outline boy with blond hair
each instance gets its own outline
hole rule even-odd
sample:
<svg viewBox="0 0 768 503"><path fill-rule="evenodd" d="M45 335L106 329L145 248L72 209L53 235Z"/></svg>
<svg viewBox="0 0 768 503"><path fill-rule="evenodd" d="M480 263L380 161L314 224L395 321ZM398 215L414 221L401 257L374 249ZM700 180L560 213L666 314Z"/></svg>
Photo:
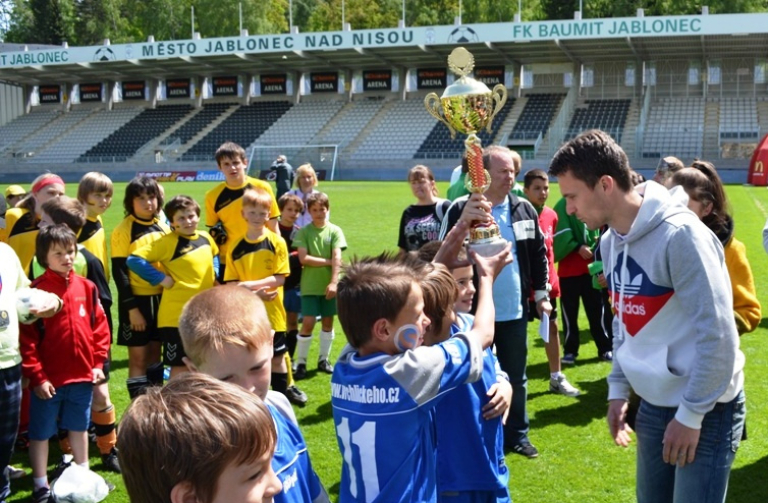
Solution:
<svg viewBox="0 0 768 503"><path fill-rule="evenodd" d="M215 157L218 168L224 176L225 181L205 193L205 225L210 228L211 234L215 239L220 248L221 256L226 256L229 244L239 239L247 231L247 226L242 217L242 197L246 189L251 188L261 190L273 197L273 203L270 209L269 218L267 225L273 232L277 232L277 219L280 214L270 184L247 175L247 160L245 150L238 144L231 142L225 142L216 150ZM225 271L225 266L219 270L219 278L223 279Z"/></svg>
<svg viewBox="0 0 768 503"><path fill-rule="evenodd" d="M342 259L342 252L347 246L342 229L328 221L329 201L326 194L319 192L308 195L307 208L313 221L299 230L294 241L303 270L301 281L301 310L303 317L301 330L297 340L297 354L294 375L297 380L305 378L307 373L306 365L317 315L321 317L320 345L317 367L319 371L330 374L334 371L329 359L334 336L333 319L337 312L336 295Z"/></svg>
<svg viewBox="0 0 768 503"><path fill-rule="evenodd" d="M270 464L277 441L273 420L264 404L258 397L239 388L200 373L180 376L163 387L151 388L132 403L121 420L121 436L127 440L127 446L121 453L125 486L131 503L180 503L191 501L202 503L269 502L281 489L281 484Z"/></svg>
<svg viewBox="0 0 768 503"><path fill-rule="evenodd" d="M171 199L165 206L165 212L170 221L173 232L133 252L127 259L127 264L130 270L152 285L161 285L164 289L159 305L157 326L164 344L164 365L171 366L171 378L186 370L183 362L184 352L179 335L178 327L179 313L188 300L196 294L214 286L219 263L218 247L208 233L197 230L201 206L189 196L180 195ZM153 267L154 262L160 264L163 270Z"/></svg>
<svg viewBox="0 0 768 503"><path fill-rule="evenodd" d="M436 455L434 439L435 407L448 391L481 378L483 366L483 350L492 344L494 311L491 294L494 277L506 263L510 246L492 258L474 257L477 263L480 289L477 321L471 331L457 334L449 340L430 347L420 345L429 322L424 312L424 300L417 270L382 257L357 260L345 268L345 274L339 283L339 319L350 344L339 357L331 382L331 401L338 443L343 461L339 502L364 501L368 503L388 502L437 502L436 481ZM449 248L458 248L469 228L463 221L446 238Z"/></svg>
<svg viewBox="0 0 768 503"><path fill-rule="evenodd" d="M191 371L207 374L224 381L236 384L264 400L272 416L277 432L277 444L272 466L283 484L283 492L275 497L276 502L301 502L324 503L329 501L326 493L312 467L306 444L297 423L292 407L284 395L270 390L271 361L273 357L272 331L263 301L256 295L244 288L232 285L226 285L202 292L190 300L183 309L179 323L179 330L186 354L184 362Z"/></svg>
<svg viewBox="0 0 768 503"><path fill-rule="evenodd" d="M247 188L242 197L242 216L247 223L247 230L244 236L232 242L226 254L224 282L236 282L259 296L264 303L272 329L274 332L271 383L273 389L287 396L288 370L284 356L287 352L286 339L286 314L283 302L283 286L286 277L290 272L287 246L282 237L269 230L265 225L268 220L273 198L267 193Z"/></svg>

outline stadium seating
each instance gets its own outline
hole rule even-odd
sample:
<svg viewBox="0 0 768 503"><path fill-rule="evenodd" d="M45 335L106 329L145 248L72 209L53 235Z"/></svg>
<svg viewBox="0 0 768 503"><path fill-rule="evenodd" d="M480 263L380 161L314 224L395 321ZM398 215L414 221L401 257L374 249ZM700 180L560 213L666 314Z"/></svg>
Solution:
<svg viewBox="0 0 768 503"><path fill-rule="evenodd" d="M456 139L451 139L450 133L447 127L443 123L437 122L414 156L417 159L441 158L446 157L460 158L465 149L464 142L467 136L460 133L456 135ZM504 106L493 120L492 125L492 131L490 134L484 129L477 134L481 141L483 146L487 146L492 144L500 128L514 104L515 98L509 97Z"/></svg>
<svg viewBox="0 0 768 503"><path fill-rule="evenodd" d="M723 98L720 102L720 139L732 142L742 140L754 142L758 139L759 133L759 126L757 110L757 101L753 98Z"/></svg>
<svg viewBox="0 0 768 503"><path fill-rule="evenodd" d="M233 141L242 146L250 145L254 140L258 138L279 118L291 108L291 103L284 101L259 101L247 106L242 106L224 120L215 128L207 134L188 150L182 157L182 161L212 160L217 148L226 141Z"/></svg>
<svg viewBox="0 0 768 503"><path fill-rule="evenodd" d="M232 103L212 103L204 105L200 111L170 135L171 137L179 140L182 145L188 142L203 129L225 111L236 104Z"/></svg>
<svg viewBox="0 0 768 503"><path fill-rule="evenodd" d="M412 159L418 149L435 126L436 120L425 111L422 97L402 101L388 102L374 120L379 121L361 142L358 147L351 155L351 159L362 160L391 159Z"/></svg>
<svg viewBox="0 0 768 503"><path fill-rule="evenodd" d="M117 108L111 111L100 110L90 116L74 128L63 133L45 147L42 151L36 152L35 156L27 160L32 163L72 163L88 150L138 115L144 109L133 107Z"/></svg>
<svg viewBox="0 0 768 503"><path fill-rule="evenodd" d="M127 160L131 157L144 145L161 134L191 111L192 107L188 105L167 105L152 109L146 109L132 120L110 135L79 158L76 162L101 162L102 157L114 157L116 161Z"/></svg>
<svg viewBox="0 0 768 503"><path fill-rule="evenodd" d="M345 102L338 100L328 101L305 101L293 106L282 116L278 119L260 136L253 142L253 146L284 145L302 145L309 144L318 133L339 111L343 107Z"/></svg>
<svg viewBox="0 0 768 503"><path fill-rule="evenodd" d="M349 102L334 119L333 123L328 125L324 131L321 130L318 134L312 141L313 144L330 144L339 145L343 148L350 143L357 137L367 124L371 122L376 115L381 109L385 101L380 99L364 99Z"/></svg>
<svg viewBox="0 0 768 503"><path fill-rule="evenodd" d="M531 94L527 95L527 102L510 136L510 139L521 140L535 140L539 134L545 136L564 96L563 94L541 93L543 94Z"/></svg>
<svg viewBox="0 0 768 503"><path fill-rule="evenodd" d="M38 106L38 109L29 114L20 116L0 128L0 151L7 153L14 153L13 145L28 136L59 116L62 112L45 109L40 110Z"/></svg>
<svg viewBox="0 0 768 503"><path fill-rule="evenodd" d="M664 98L652 104L646 125L642 150L642 157L647 158L658 158L668 155L672 155L683 158L691 158L701 156L703 141L704 109L704 100L698 97L692 98Z"/></svg>
<svg viewBox="0 0 768 503"><path fill-rule="evenodd" d="M568 128L567 135L568 139L573 138L583 131L591 129L601 129L611 134L616 141L621 143L623 130L627 117L631 102L628 98L612 100L587 100L581 104L577 105Z"/></svg>
<svg viewBox="0 0 768 503"><path fill-rule="evenodd" d="M60 114L58 117L14 147L15 151L25 153L30 156L33 156L50 142L60 135L75 127L95 111L94 109L77 109L66 113Z"/></svg>

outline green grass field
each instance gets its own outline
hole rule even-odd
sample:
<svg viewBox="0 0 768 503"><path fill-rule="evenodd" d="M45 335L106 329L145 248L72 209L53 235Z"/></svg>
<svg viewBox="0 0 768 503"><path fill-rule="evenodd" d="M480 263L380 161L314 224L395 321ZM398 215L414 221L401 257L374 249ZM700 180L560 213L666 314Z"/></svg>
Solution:
<svg viewBox="0 0 768 503"><path fill-rule="evenodd" d="M532 461L511 453L506 457L511 474L511 494L515 502L634 502L635 447L624 449L613 446L605 422L608 364L599 362L582 313L580 325L583 348L577 366L565 369L569 379L583 394L574 399L548 393L548 369L543 346L532 324L529 330L529 409L531 429L530 438L540 451L540 457ZM324 182L320 187L331 199L331 220L344 230L349 247L344 257L373 254L396 248L397 228L402 211L413 199L406 182ZM764 483L768 468L768 404L768 379L760 378L760 369L768 368L768 320L764 319L758 330L742 337L742 349L747 356L746 383L749 410L748 423L750 439L741 445L732 473L728 502L768 502L768 486ZM306 407L296 410L315 468L334 499L338 495L341 463L333 427L328 374L316 374L310 367L309 378L298 383L311 399ZM768 281L768 259L761 245L761 230L768 214L768 191L764 188L731 186L727 188L736 222L736 236L747 246L761 302L768 307L768 295L764 288ZM119 415L129 404L125 383L127 375L127 355L124 347L114 346L110 390ZM202 203L205 193L213 183L167 183L167 197L184 193ZM122 219L122 196L125 184L117 184L114 204L104 217L108 233ZM32 484L31 475L13 483L14 494L8 501L22 501L30 496ZM115 503L129 501L119 475L100 472L118 487L106 500ZM23 452L15 454L13 462L29 470L28 455ZM339 352L345 340L337 321L334 355ZM100 471L100 461L96 448L92 445L92 468ZM555 184L549 201L550 207L560 196ZM57 446L51 445L52 467L58 458ZM74 195L75 188L72 184L67 193ZM311 354L309 361L315 362L315 354Z"/></svg>

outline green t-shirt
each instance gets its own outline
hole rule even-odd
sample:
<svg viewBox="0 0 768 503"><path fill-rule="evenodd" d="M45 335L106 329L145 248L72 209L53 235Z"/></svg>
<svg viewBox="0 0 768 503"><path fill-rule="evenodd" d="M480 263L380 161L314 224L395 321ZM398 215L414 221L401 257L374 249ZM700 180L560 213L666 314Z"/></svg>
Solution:
<svg viewBox="0 0 768 503"><path fill-rule="evenodd" d="M328 222L323 228L318 228L312 223L306 225L299 230L293 242L293 247L306 249L308 255L328 259L332 258L333 249L345 250L347 246L343 232L340 227ZM331 266L316 267L310 266L303 266L301 281L301 295L325 295L326 288L330 282L332 270Z"/></svg>

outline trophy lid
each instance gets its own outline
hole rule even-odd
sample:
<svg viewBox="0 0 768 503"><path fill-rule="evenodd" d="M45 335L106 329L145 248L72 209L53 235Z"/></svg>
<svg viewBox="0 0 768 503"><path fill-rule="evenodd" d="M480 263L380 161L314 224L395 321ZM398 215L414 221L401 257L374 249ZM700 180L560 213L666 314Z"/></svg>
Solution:
<svg viewBox="0 0 768 503"><path fill-rule="evenodd" d="M448 58L448 64L451 71L458 75L458 79L444 90L441 98L447 98L457 96L484 94L488 94L492 91L483 83L467 75L474 69L474 58L472 54L463 47L458 47L452 51Z"/></svg>

